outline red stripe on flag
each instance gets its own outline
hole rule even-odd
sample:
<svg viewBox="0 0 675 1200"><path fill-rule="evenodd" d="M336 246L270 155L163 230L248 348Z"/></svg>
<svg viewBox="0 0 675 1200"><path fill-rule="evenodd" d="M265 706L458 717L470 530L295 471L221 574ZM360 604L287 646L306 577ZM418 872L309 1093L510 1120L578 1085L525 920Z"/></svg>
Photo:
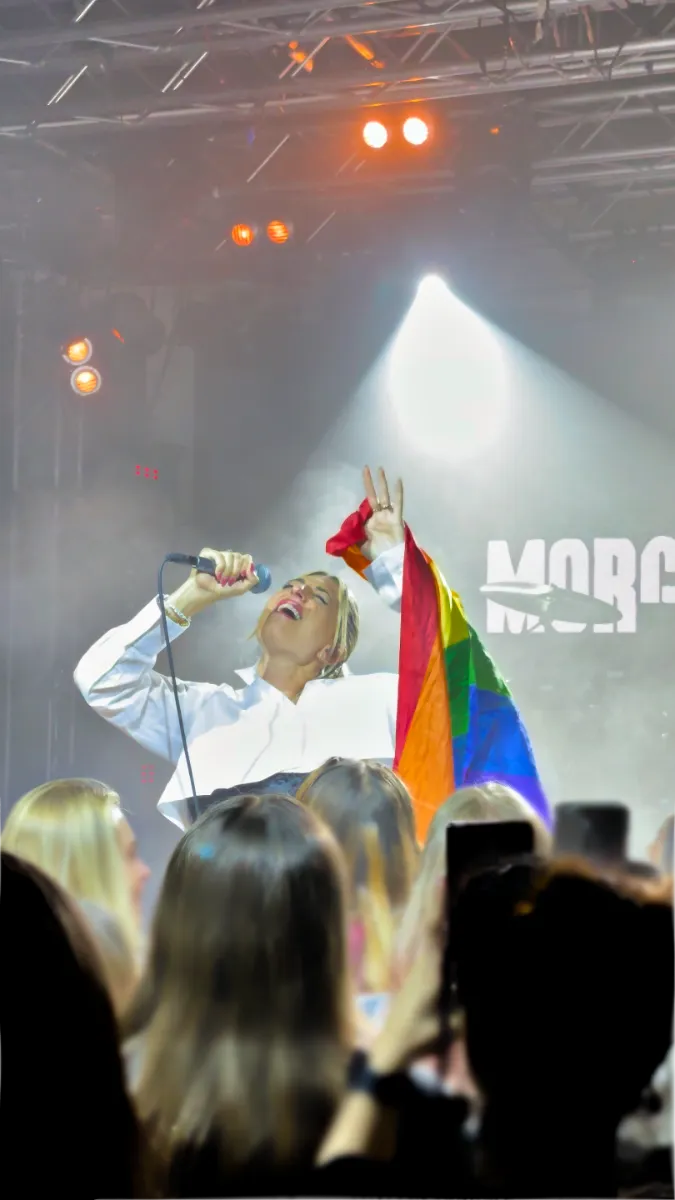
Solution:
<svg viewBox="0 0 675 1200"><path fill-rule="evenodd" d="M401 614L398 703L394 768L411 793L418 839L423 842L435 812L454 789L451 720L444 650L441 634L436 580L428 557L417 545L406 525ZM364 501L357 512L348 517L335 537L329 540L326 547L328 553L340 557L363 578L370 563L359 548L366 539L365 524L372 512L368 501Z"/></svg>
<svg viewBox="0 0 675 1200"><path fill-rule="evenodd" d="M401 615L399 662L399 686L396 737L396 762L403 750L422 691L434 644L439 634L438 610L434 577L411 533L406 526Z"/></svg>

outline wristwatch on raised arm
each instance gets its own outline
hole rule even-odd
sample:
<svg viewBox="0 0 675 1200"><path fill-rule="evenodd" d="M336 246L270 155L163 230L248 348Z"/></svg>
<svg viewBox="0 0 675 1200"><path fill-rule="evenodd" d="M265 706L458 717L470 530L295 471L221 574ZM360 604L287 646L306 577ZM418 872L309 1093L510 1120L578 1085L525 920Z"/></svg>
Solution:
<svg viewBox="0 0 675 1200"><path fill-rule="evenodd" d="M350 1062L348 1077L348 1090L362 1092L371 1096L384 1107L396 1109L402 1106L414 1088L407 1074L403 1072L380 1074L373 1070L365 1053L361 1051L355 1051Z"/></svg>

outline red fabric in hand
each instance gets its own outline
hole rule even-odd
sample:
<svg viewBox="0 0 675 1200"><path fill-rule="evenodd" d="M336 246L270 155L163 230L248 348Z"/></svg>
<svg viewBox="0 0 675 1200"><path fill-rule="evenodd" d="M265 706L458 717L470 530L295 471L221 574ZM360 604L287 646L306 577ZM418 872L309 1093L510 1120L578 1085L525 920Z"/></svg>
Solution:
<svg viewBox="0 0 675 1200"><path fill-rule="evenodd" d="M345 552L352 547L360 547L367 540L367 536L365 527L366 523L372 515L372 508L370 502L366 499L362 503L357 511L346 518L337 534L328 540L326 544L326 551L330 556L343 557Z"/></svg>

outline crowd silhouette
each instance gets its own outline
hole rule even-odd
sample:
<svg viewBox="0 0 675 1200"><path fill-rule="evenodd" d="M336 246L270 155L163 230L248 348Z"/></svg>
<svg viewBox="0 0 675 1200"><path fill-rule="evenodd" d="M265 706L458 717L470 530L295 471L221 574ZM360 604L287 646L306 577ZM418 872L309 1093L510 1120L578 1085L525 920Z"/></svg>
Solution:
<svg viewBox="0 0 675 1200"><path fill-rule="evenodd" d="M23 1195L53 1188L73 1197L342 1196L547 1197L672 1196L673 820L656 833L644 864L558 854L555 837L519 795L496 783L457 791L438 812L423 848L416 843L411 801L401 780L380 763L332 759L302 783L296 795L250 793L214 801L182 837L168 863L148 934L141 929L139 898L147 874L118 795L95 780L49 782L18 801L8 816L3 837L1 911L6 968L2 991L4 1173ZM477 865L460 881L446 876L446 829L465 823L530 822L533 852L508 862ZM442 1001L449 947L453 966L452 1003Z"/></svg>

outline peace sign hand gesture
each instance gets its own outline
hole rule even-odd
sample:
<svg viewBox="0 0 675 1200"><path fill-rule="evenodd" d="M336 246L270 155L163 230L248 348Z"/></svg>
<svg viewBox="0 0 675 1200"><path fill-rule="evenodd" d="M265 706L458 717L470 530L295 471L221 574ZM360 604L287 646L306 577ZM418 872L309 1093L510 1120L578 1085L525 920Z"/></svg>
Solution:
<svg viewBox="0 0 675 1200"><path fill-rule="evenodd" d="M392 501L385 472L382 468L378 469L377 488L374 483L370 468L365 466L363 473L363 479L366 496L371 505L373 512L365 527L367 539L361 549L364 555L372 561L385 551L402 543L406 539L403 518L403 485L400 479L396 482Z"/></svg>

